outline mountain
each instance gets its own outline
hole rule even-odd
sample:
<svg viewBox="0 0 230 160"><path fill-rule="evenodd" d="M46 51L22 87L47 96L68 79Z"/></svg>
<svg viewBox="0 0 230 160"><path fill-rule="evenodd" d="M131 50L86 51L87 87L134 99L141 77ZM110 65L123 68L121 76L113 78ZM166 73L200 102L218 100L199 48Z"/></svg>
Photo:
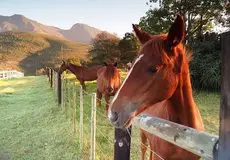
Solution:
<svg viewBox="0 0 230 160"><path fill-rule="evenodd" d="M0 32L12 31L25 32L33 32L47 34L59 37L59 38L63 38L71 41L78 42L90 43L91 40L98 34L102 32L102 31L93 27L89 26L85 24L76 23L68 30L61 29L57 27L52 26L48 26L35 21L28 18L22 15L16 14L15 15L9 16L0 16Z"/></svg>
<svg viewBox="0 0 230 160"><path fill-rule="evenodd" d="M78 23L74 25L70 28L72 29L66 30L61 30L60 33L62 33L63 37L64 37L69 40L77 42L79 41L82 42L87 42L89 43L95 36L96 38L96 35L102 32L98 29L94 28L84 24L83 24ZM79 36L76 36L77 35Z"/></svg>
<svg viewBox="0 0 230 160"><path fill-rule="evenodd" d="M56 68L60 66L61 60L71 59L78 62L82 60L87 60L88 50L90 46L85 43L73 42L69 41L53 36L45 34L29 32L14 32L6 32L0 33L0 70L10 69L9 70L15 69L23 71L27 75L35 75L38 71L42 71L45 66Z"/></svg>

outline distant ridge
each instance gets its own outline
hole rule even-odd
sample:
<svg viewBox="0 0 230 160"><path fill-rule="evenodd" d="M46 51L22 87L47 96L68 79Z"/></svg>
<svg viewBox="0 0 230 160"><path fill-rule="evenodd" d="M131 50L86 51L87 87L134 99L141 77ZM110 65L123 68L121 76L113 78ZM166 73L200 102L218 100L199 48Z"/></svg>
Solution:
<svg viewBox="0 0 230 160"><path fill-rule="evenodd" d="M57 37L66 39L71 41L78 42L90 43L93 38L98 34L102 32L103 31L85 24L78 23L74 24L71 28L67 30L61 29L57 27L45 25L38 22L30 19L22 15L18 14L15 14L11 16L1 16L0 14L0 32L12 31L23 32L33 32L47 34L57 36Z"/></svg>
<svg viewBox="0 0 230 160"><path fill-rule="evenodd" d="M29 32L4 32L0 34L0 70L10 70L14 69L22 71L27 75L35 75L38 71L42 71L44 67L48 66L49 67L56 68L60 66L62 60L74 59L76 63L77 62L83 61L87 60L89 44L76 42L67 41L57 37L45 34Z"/></svg>

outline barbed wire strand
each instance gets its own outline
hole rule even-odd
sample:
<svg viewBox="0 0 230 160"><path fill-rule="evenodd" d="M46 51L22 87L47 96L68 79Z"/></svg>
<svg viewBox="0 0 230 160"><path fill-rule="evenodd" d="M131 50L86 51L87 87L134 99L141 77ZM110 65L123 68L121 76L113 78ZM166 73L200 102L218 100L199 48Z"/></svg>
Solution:
<svg viewBox="0 0 230 160"><path fill-rule="evenodd" d="M164 158L162 158L159 154L154 151L148 146L147 146L141 142L141 141L140 139L141 146L142 144L145 148L146 146L146 150L147 149L158 157L162 160L164 160ZM130 137L131 137L131 135L128 129L127 130L127 131Z"/></svg>

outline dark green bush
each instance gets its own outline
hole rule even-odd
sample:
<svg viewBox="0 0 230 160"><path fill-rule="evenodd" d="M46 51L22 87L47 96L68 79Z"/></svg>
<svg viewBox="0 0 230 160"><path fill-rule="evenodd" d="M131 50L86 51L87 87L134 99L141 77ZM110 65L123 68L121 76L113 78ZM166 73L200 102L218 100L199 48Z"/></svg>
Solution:
<svg viewBox="0 0 230 160"><path fill-rule="evenodd" d="M214 90L219 90L221 81L220 80L220 40L218 35L214 33L208 34L210 33L206 33L202 39L197 40L192 44L193 56L192 60L190 63L190 68L193 87L197 89Z"/></svg>

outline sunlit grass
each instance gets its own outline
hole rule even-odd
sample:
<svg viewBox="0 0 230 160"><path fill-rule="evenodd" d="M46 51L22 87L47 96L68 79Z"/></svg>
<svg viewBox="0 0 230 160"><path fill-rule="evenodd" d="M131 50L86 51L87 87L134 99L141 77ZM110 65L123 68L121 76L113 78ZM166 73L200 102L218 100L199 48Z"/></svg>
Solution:
<svg viewBox="0 0 230 160"><path fill-rule="evenodd" d="M8 157L13 160L38 159L36 160L47 159L51 160L64 159L77 159L78 155L78 144L75 135L73 135L71 126L60 109L56 104L52 90L49 87L47 80L43 77L27 77L20 79L16 79L4 81L0 81L1 86L0 91L0 126L1 130L0 135L0 157L2 156ZM3 91L10 87L14 91L9 94Z"/></svg>
<svg viewBox="0 0 230 160"><path fill-rule="evenodd" d="M16 86L21 84L25 84L27 81L22 79L18 79L14 78L16 79L6 80L0 80L0 87L12 86Z"/></svg>
<svg viewBox="0 0 230 160"><path fill-rule="evenodd" d="M7 94L11 94L16 91L14 90L16 89L10 88L12 87L8 87L6 88L5 88L1 90L0 89L0 94L3 93Z"/></svg>
<svg viewBox="0 0 230 160"><path fill-rule="evenodd" d="M56 98L52 89L50 89L48 81L43 77L26 77L24 78L0 81L0 125L1 129L0 136L0 155L10 156L11 159L39 159L51 159L49 160L63 159L70 160L79 158L79 96L76 100L77 118L77 133L73 135L73 106L66 104L68 111L66 114L64 108L61 109L55 102ZM97 117L96 140L96 160L108 160L113 159L114 137L114 128L105 116L104 97L102 107L97 106ZM218 132L219 118L219 93L201 92L194 91L194 95L197 105L200 109L205 126L207 132L217 134ZM86 83L87 91L84 95L84 140L83 159L89 159L90 147L90 129L91 107L91 93L96 91L96 81ZM133 126L132 133L131 159L139 159L139 129ZM67 75L67 77L74 80L75 89L71 88L70 96L72 96L74 90L79 95L79 82L75 80L74 75ZM122 71L122 79L125 78L126 73Z"/></svg>
<svg viewBox="0 0 230 160"><path fill-rule="evenodd" d="M207 132L218 135L219 127L219 119L220 101L220 93L214 92L209 92L199 91L201 92L195 91L194 94L195 101L200 110L204 123L205 129Z"/></svg>

